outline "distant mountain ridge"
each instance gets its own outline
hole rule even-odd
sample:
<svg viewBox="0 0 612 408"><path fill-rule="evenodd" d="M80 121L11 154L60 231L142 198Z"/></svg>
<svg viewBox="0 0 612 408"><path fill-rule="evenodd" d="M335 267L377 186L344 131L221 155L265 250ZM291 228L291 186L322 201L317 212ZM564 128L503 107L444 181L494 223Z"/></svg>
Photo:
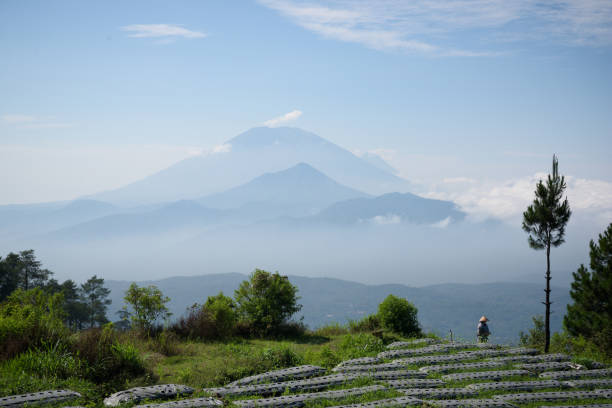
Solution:
<svg viewBox="0 0 612 408"><path fill-rule="evenodd" d="M352 224L367 221L386 223L395 223L404 222L420 224L443 222L449 223L463 220L466 214L459 210L453 202L423 198L410 193L389 193L373 198L359 198L338 202L332 205L313 217L316 221L324 221L335 224Z"/></svg>
<svg viewBox="0 0 612 408"><path fill-rule="evenodd" d="M247 183L224 192L201 198L198 202L208 207L223 209L237 209L251 204L259 207L268 206L275 208L285 207L277 216L287 215L298 216L312 214L336 202L352 198L369 197L369 195L342 185L328 177L307 163L300 163L290 168L277 172L267 173L255 178Z"/></svg>
<svg viewBox="0 0 612 408"><path fill-rule="evenodd" d="M452 330L456 338L473 339L478 318L484 313L491 319L492 341L503 343L517 343L519 331L526 331L532 327L531 317L541 313L542 285L527 283L448 284L414 287L397 284L370 285L330 278L312 278L297 276L289 276L290 281L298 287L302 310L296 317L303 316L304 322L312 328L335 322L345 324L349 319L356 320L376 311L378 304L389 294L403 297L414 303L419 310L418 317L424 329L445 336ZM156 281L141 281L139 285L156 285L171 299L170 308L176 318L180 316L194 303L203 303L207 296L215 295L222 290L227 296L233 296L234 291L247 276L242 274L230 273L199 276L168 278ZM570 297L567 288L554 287L553 292L555 312L552 316L552 328L556 331L561 330L561 320ZM123 294L131 282L110 280L105 283L111 290L112 304L109 313L110 320L116 320L116 313L121 307Z"/></svg>
<svg viewBox="0 0 612 408"><path fill-rule="evenodd" d="M116 204L127 205L138 205L150 203L174 201L184 199L195 199L208 195L219 193L243 184L264 173L275 172L289 168L299 163L307 163L342 185L371 194L380 194L393 191L406 191L412 186L409 182L358 157L346 150L310 132L295 128L285 127L271 128L261 127L251 129L227 141L220 152L203 156L191 157L141 180L111 191L95 194L91 198Z"/></svg>

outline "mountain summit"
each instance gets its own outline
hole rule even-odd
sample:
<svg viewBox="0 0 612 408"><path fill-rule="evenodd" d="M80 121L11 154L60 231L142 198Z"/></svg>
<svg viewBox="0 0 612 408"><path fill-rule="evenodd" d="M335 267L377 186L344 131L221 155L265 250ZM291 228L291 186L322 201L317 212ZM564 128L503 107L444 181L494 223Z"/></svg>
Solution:
<svg viewBox="0 0 612 408"><path fill-rule="evenodd" d="M312 214L336 202L354 198L368 197L368 195L357 190L341 185L306 163L298 163L297 165L282 171L264 174L243 185L236 187L225 192L205 197L198 201L208 207L223 209L238 208L246 206L253 206L279 209L283 208L279 215L287 215L298 216Z"/></svg>
<svg viewBox="0 0 612 408"><path fill-rule="evenodd" d="M258 127L247 131L226 142L218 152L185 159L162 171L118 189L94 195L95 199L117 204L134 205L185 199L194 199L228 190L243 184L262 174L281 171L300 163L308 163L340 184L371 194L380 194L393 191L407 191L410 187L410 183L356 156L350 152L312 133L299 129L287 127L272 128Z"/></svg>

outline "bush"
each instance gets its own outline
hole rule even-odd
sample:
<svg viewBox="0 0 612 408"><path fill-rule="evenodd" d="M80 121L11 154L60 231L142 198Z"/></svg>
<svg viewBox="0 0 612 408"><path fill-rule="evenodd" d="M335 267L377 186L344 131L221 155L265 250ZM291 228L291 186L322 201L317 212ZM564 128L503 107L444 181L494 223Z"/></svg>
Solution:
<svg viewBox="0 0 612 408"><path fill-rule="evenodd" d="M378 316L374 314L365 317L358 321L349 320L349 326L351 333L372 332L380 329L381 327L380 321Z"/></svg>
<svg viewBox="0 0 612 408"><path fill-rule="evenodd" d="M345 326L341 326L341 325L337 323L333 323L322 326L312 332L314 335L327 337L330 336L334 336L348 334L349 330Z"/></svg>
<svg viewBox="0 0 612 408"><path fill-rule="evenodd" d="M378 311L378 317L383 328L407 337L417 337L421 335L421 332L417 318L418 310L414 305L405 299L397 297L393 295L389 295L379 306Z"/></svg>
<svg viewBox="0 0 612 408"><path fill-rule="evenodd" d="M236 333L237 318L236 307L232 299L225 296L221 292L216 296L210 296L204 305L195 304L188 309L187 316L181 318L173 325L171 330L180 336L194 339L207 340L224 339L229 337Z"/></svg>
<svg viewBox="0 0 612 408"><path fill-rule="evenodd" d="M102 328L95 328L79 333L74 342L73 347L77 356L87 362L87 368L85 376L89 379L97 383L107 382L120 383L128 379L145 373L145 368L137 350L134 345L128 342L120 342L111 322Z"/></svg>
<svg viewBox="0 0 612 408"><path fill-rule="evenodd" d="M277 272L273 274L264 270L256 269L251 275L249 280L242 282L240 286L235 292L235 299L242 319L248 321L255 332L260 335L268 335L277 333L281 325L286 322L295 313L302 309L298 303L297 288L291 284L286 276L282 276Z"/></svg>
<svg viewBox="0 0 612 408"><path fill-rule="evenodd" d="M343 360L375 355L380 352L385 350L385 348L382 340L368 333L360 333L353 335L350 334L344 337L339 345L338 350L342 359Z"/></svg>
<svg viewBox="0 0 612 408"><path fill-rule="evenodd" d="M74 357L65 345L61 343L46 343L39 348L30 349L22 353L7 363L8 371L17 372L22 372L29 375L43 378L66 379L72 377L79 377L83 374L84 366L80 360Z"/></svg>
<svg viewBox="0 0 612 408"><path fill-rule="evenodd" d="M46 294L40 287L26 291L19 289L12 293L0 306L0 343L2 347L0 351L0 359L9 359L29 349L43 346L47 343L66 343L70 331L63 325L63 296L59 293L52 295Z"/></svg>
<svg viewBox="0 0 612 408"><path fill-rule="evenodd" d="M158 320L164 320L172 316L166 305L170 300L157 287L153 285L146 287L139 287L136 283L132 283L125 293L124 301L130 306L129 311L125 306L123 313L125 317L129 316L133 327L144 332L149 335Z"/></svg>
<svg viewBox="0 0 612 408"><path fill-rule="evenodd" d="M534 327L530 329L528 333L526 334L521 331L519 334L519 337L521 346L537 348L543 350L545 343L545 334L544 319L542 315L532 317Z"/></svg>

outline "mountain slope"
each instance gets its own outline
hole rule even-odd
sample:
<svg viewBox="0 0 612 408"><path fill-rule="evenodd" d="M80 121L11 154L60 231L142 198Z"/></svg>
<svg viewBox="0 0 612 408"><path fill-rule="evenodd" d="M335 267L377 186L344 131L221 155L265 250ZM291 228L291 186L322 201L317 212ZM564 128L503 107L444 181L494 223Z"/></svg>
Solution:
<svg viewBox="0 0 612 408"><path fill-rule="evenodd" d="M0 238L4 235L13 237L37 234L62 228L88 221L114 213L118 211L116 207L108 203L99 201L82 199L69 202L49 203L34 205L13 205L0 207Z"/></svg>
<svg viewBox="0 0 612 408"><path fill-rule="evenodd" d="M358 198L335 203L311 218L316 221L337 224L351 224L368 221L379 223L393 223L406 222L420 224L430 224L441 222L440 226L444 226L450 222L462 220L466 215L457 209L453 202L423 198L409 193L390 193L373 198Z"/></svg>
<svg viewBox="0 0 612 408"><path fill-rule="evenodd" d="M226 214L222 211L207 208L193 201L182 200L162 207L156 210L136 213L121 213L102 217L53 232L47 238L74 240L80 242L87 240L107 240L113 238L132 236L145 236L152 239L156 237L163 238L160 234L189 229L194 231L218 221Z"/></svg>
<svg viewBox="0 0 612 408"><path fill-rule="evenodd" d="M135 205L139 204L187 199L193 199L227 190L250 181L254 176L283 170L302 162L308 163L339 183L355 189L375 194L393 191L406 191L410 186L409 182L382 170L342 148L312 133L298 129L286 127L272 128L261 127L248 130L225 143L218 153L189 158L144 179L115 190L96 194L93 198L114 203Z"/></svg>
<svg viewBox="0 0 612 408"><path fill-rule="evenodd" d="M197 201L208 207L224 209L251 207L269 211L271 215L278 216L289 215L296 216L313 214L326 207L338 201L361 197L367 197L368 195L359 191L341 185L306 163L300 163L288 169L273 173L267 173L252 180L245 184L221 193L202 198Z"/></svg>

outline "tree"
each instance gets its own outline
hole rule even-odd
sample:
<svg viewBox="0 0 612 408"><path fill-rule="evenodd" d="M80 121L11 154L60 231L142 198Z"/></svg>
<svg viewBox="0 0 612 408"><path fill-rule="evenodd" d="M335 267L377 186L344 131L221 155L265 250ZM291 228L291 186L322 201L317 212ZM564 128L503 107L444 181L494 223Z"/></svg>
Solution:
<svg viewBox="0 0 612 408"><path fill-rule="evenodd" d="M82 297L86 305L87 317L91 328L97 323L101 325L107 323L106 312L108 305L110 305L112 301L108 297L110 293L110 290L104 287L104 279L94 276L81 285Z"/></svg>
<svg viewBox="0 0 612 408"><path fill-rule="evenodd" d="M563 176L559 176L557 158L553 155L553 174L548 176L545 184L541 179L536 186L534 201L523 214L522 229L529 234L528 239L529 246L536 250L546 249L546 258L547 266L546 271L545 308L545 352L549 352L550 340L550 279L550 253L551 247L559 247L564 241L565 227L571 215L569 204L566 197L562 202L566 184Z"/></svg>
<svg viewBox="0 0 612 408"><path fill-rule="evenodd" d="M41 269L41 262L37 260L33 249L21 251L19 254L20 269L22 281L21 287L26 291L33 287L43 287L46 283L52 273L52 272L47 269Z"/></svg>
<svg viewBox="0 0 612 408"><path fill-rule="evenodd" d="M19 255L11 252L4 259L0 259L0 302L7 298L7 297L19 287L20 283L20 260Z"/></svg>
<svg viewBox="0 0 612 408"><path fill-rule="evenodd" d="M419 336L421 333L417 317L418 309L412 303L405 299L389 294L384 301L379 304L378 311L378 317L384 329L386 329L404 336L413 337Z"/></svg>
<svg viewBox="0 0 612 408"><path fill-rule="evenodd" d="M60 292L64 295L64 310L66 314L65 320L67 325L73 329L82 329L84 323L89 322L89 305L83 301L83 297L79 288L75 282L71 280L65 280L59 287Z"/></svg>
<svg viewBox="0 0 612 408"><path fill-rule="evenodd" d="M570 295L574 303L567 306L567 312L564 318L564 326L571 336L582 336L593 341L608 352L612 351L610 340L612 336L612 222L603 233L599 235L598 244L590 240L590 273L583 264L573 275L574 281L571 286Z"/></svg>
<svg viewBox="0 0 612 408"><path fill-rule="evenodd" d="M301 305L296 302L300 299L297 295L298 289L290 283L287 276L281 276L277 271L273 274L264 270L256 269L250 276L249 280L243 281L235 292L235 300L238 306L239 315L251 323L253 327L260 335L269 334L275 331L295 313L301 310Z"/></svg>
<svg viewBox="0 0 612 408"><path fill-rule="evenodd" d="M154 324L160 319L167 319L171 314L166 306L170 299L164 295L156 286L152 285L145 287L139 287L136 283L132 283L126 292L124 299L127 304L131 307L131 311L124 306L125 313L122 314L125 319L128 315L131 319L133 327L143 330L148 335Z"/></svg>

